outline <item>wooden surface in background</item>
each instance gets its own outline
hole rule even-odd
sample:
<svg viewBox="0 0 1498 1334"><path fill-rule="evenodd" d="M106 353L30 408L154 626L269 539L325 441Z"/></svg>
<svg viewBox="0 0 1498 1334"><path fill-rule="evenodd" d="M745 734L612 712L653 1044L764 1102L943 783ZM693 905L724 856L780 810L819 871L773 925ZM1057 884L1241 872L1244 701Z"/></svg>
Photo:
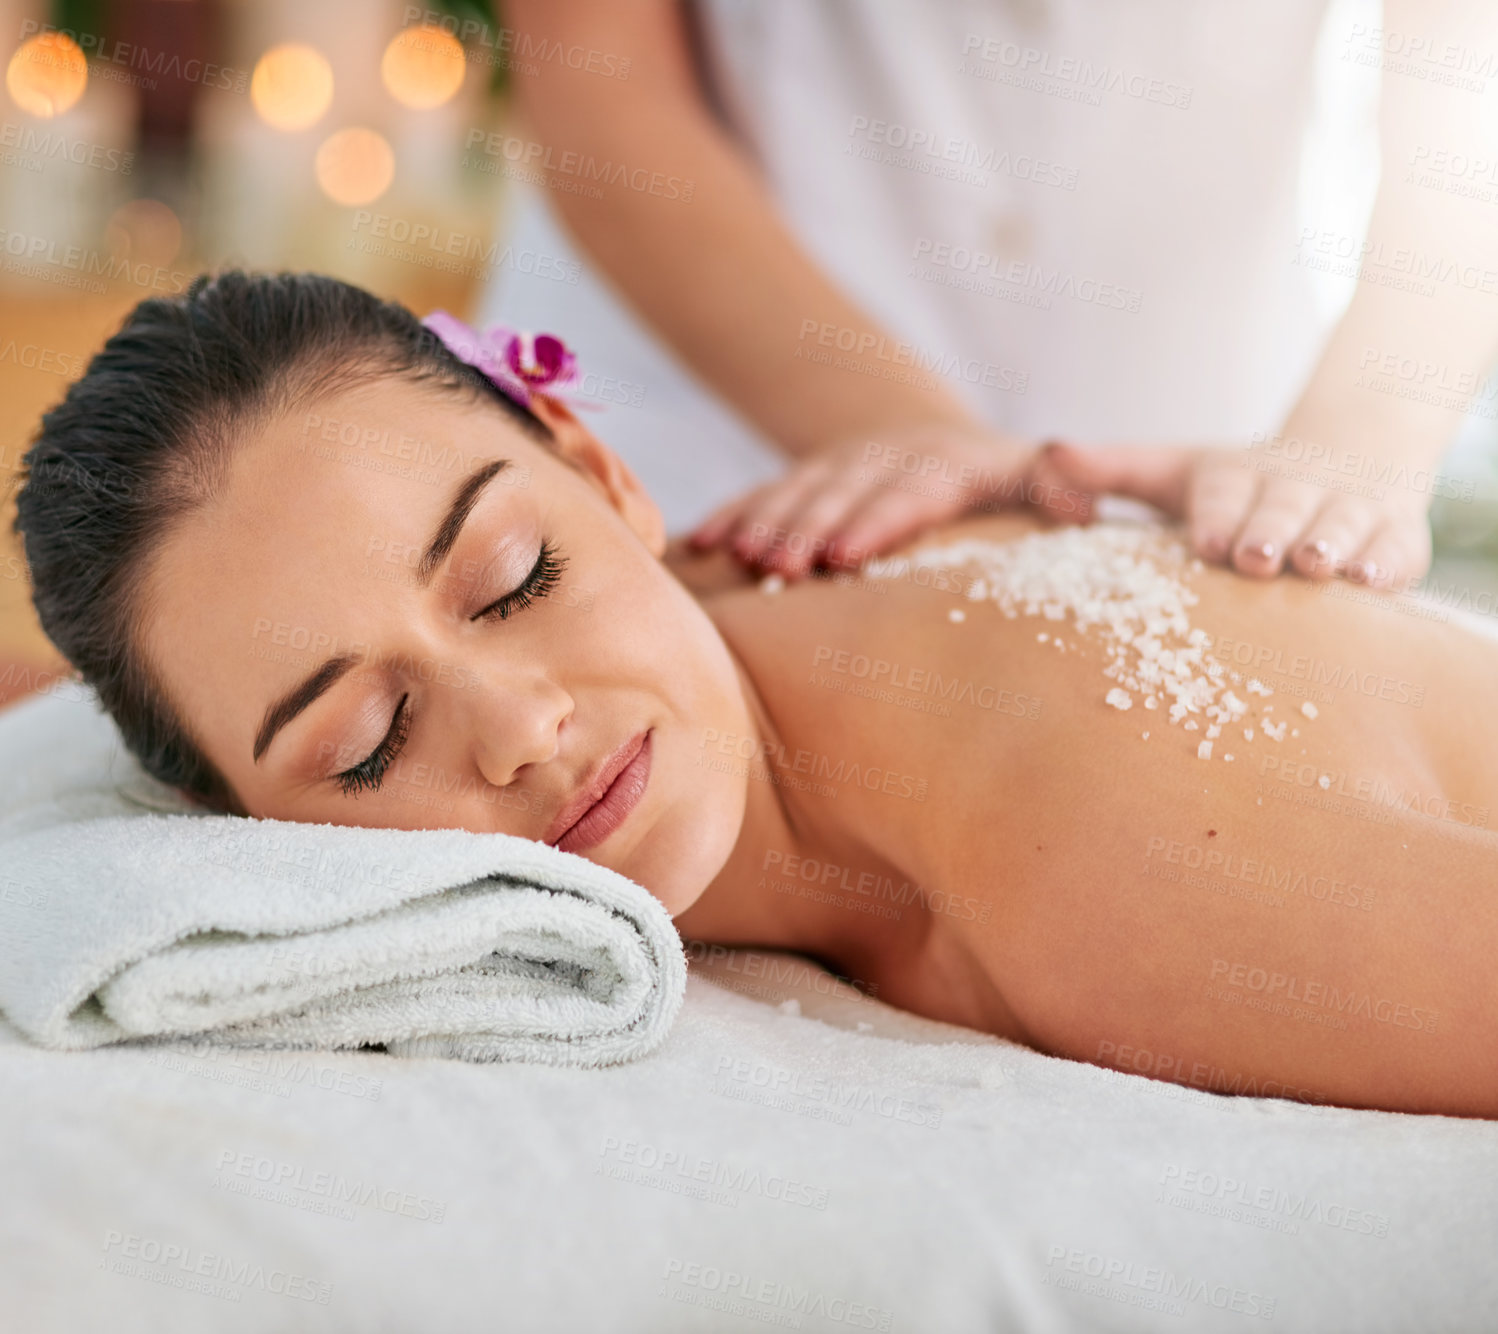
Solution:
<svg viewBox="0 0 1498 1334"><path fill-rule="evenodd" d="M12 529L15 513L14 495L18 468L45 410L61 399L69 383L142 295L133 289L99 295L71 292L52 285L34 292L8 291L0 295L0 474L4 487L4 505L0 514L0 664L36 669L56 669L62 661L42 632L32 608L20 541ZM0 671L0 698L15 693L19 672L6 683ZM33 683L45 687L45 676Z"/></svg>

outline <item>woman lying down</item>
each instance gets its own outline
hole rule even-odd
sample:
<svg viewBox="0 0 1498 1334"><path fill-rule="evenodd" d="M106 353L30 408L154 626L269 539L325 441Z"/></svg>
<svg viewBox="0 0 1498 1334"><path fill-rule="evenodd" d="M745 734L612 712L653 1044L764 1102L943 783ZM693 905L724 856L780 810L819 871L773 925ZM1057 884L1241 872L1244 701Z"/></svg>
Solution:
<svg viewBox="0 0 1498 1334"><path fill-rule="evenodd" d="M660 514L626 467L553 397L524 388L564 354L548 339L506 368L397 307L324 277L220 275L177 299L143 301L43 423L18 509L44 629L93 686L148 771L217 810L296 821L500 831L542 841L617 870L653 891L691 939L803 952L897 1006L1071 1057L1208 1089L1416 1112L1498 1116L1498 838L1486 825L1498 802L1498 647L1461 626L1414 619L1344 583L1254 582L1189 560L1170 529L1114 525L1049 528L1022 514L968 518L852 575L781 588L703 574L706 558L668 563Z"/></svg>

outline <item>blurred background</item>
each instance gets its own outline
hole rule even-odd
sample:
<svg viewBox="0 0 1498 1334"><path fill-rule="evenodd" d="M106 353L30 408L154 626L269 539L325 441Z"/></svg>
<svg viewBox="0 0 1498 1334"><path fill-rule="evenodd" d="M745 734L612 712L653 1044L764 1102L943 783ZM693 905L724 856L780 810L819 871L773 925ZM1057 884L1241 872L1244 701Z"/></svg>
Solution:
<svg viewBox="0 0 1498 1334"><path fill-rule="evenodd" d="M200 270L225 265L318 270L364 286L423 312L440 306L467 315L504 264L504 180L464 150L471 135L502 123L513 71L524 66L489 3L385 3L381 0L69 0L51 5L0 2L0 58L6 73L0 120L0 473L11 480L40 418L135 303L151 295L180 292ZM40 682L61 665L35 622L18 541L11 532L14 487L7 484L0 573L0 661L21 667L0 683L0 698Z"/></svg>
<svg viewBox="0 0 1498 1334"><path fill-rule="evenodd" d="M132 305L151 294L180 292L200 270L229 264L324 271L426 312L441 306L467 318L491 313L506 277L535 262L506 248L506 213L515 184L502 157L469 149L506 124L515 81L528 76L524 47L490 0L302 0L71 0L50 4L0 0L0 60L6 72L0 119L0 477L12 478L37 422ZM1474 483L1473 501L1434 503L1438 577L1498 589L1498 393L1478 394L1444 472ZM24 563L10 529L13 506L7 486L0 564L0 699L42 683L59 665L31 613Z"/></svg>

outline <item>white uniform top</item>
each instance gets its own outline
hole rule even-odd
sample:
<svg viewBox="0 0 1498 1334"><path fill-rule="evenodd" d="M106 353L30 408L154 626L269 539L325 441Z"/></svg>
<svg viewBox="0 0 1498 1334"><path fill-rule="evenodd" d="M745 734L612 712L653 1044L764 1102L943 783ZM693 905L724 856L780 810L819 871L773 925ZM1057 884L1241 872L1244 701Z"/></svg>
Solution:
<svg viewBox="0 0 1498 1334"><path fill-rule="evenodd" d="M1357 253L1378 180L1377 65L1366 61L1367 37L1380 23L1379 0L1372 0L896 0L699 0L705 63L724 116L759 166L790 227L817 262L891 333L883 346L857 347L850 332L798 324L793 351L860 373L951 385L989 423L1036 439L1054 434L1085 440L1240 442L1281 425L1351 294L1352 280L1328 273L1327 256ZM483 315L564 335L598 379L589 388L614 407L590 420L659 497L674 530L783 465L757 436L687 375L585 265L577 283L525 278L506 268L486 298ZM574 255L542 200L530 191L512 216L510 243L548 257Z"/></svg>

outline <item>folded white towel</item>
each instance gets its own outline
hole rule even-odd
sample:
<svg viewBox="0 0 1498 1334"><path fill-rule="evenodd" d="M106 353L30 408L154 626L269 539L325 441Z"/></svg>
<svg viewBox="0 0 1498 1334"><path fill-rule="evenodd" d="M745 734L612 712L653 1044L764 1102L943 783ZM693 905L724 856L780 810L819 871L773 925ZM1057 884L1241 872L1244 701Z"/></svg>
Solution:
<svg viewBox="0 0 1498 1334"><path fill-rule="evenodd" d="M250 819L199 812L141 771L87 691L75 689L25 701L0 715L0 957L0 1008L33 1042L62 1049L201 1033L233 1045L339 1048L383 1043L395 1055L599 1065L635 1059L661 1043L680 1007L687 975L681 943L666 911L646 890L613 871L527 839L463 831L374 829Z"/></svg>

